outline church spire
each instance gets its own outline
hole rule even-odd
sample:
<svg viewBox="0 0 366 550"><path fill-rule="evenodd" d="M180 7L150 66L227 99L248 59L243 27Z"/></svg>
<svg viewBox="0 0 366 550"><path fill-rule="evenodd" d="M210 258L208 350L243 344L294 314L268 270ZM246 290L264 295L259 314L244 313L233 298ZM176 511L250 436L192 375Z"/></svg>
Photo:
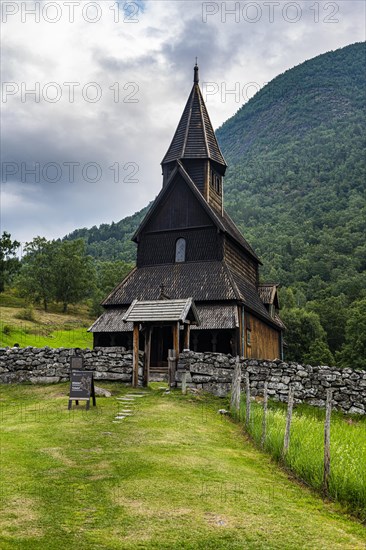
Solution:
<svg viewBox="0 0 366 550"><path fill-rule="evenodd" d="M199 69L196 61L194 68L194 81L192 89L172 141L167 152L162 161L162 165L178 160L191 159L208 159L222 166L224 171L226 168L226 163L219 147L204 101L199 85Z"/></svg>
<svg viewBox="0 0 366 550"><path fill-rule="evenodd" d="M167 183L178 162L180 162L196 186L208 203L212 206L222 215L223 211L223 178L227 166L217 141L205 104L199 85L199 70L197 60L194 69L194 77L193 86L179 123L169 148L162 162L163 180L163 188Z"/></svg>
<svg viewBox="0 0 366 550"><path fill-rule="evenodd" d="M194 84L198 84L199 82L199 68L197 64L197 56L196 58L196 62L194 68Z"/></svg>

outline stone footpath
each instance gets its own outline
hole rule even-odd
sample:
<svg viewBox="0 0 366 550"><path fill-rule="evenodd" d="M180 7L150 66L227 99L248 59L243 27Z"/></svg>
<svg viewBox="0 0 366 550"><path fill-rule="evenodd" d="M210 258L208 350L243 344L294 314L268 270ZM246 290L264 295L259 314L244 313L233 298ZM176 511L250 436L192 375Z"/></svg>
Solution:
<svg viewBox="0 0 366 550"><path fill-rule="evenodd" d="M135 392L126 394L122 397L117 397L118 404L122 406L122 409L118 411L112 423L118 423L126 418L133 416L135 411L133 407L136 403L135 398L143 398L147 392Z"/></svg>

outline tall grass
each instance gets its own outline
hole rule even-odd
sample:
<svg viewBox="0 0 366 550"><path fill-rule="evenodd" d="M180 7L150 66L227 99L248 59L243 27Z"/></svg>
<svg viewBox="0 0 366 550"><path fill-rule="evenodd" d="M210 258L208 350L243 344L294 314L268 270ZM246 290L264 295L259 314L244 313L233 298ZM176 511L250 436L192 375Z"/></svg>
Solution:
<svg viewBox="0 0 366 550"><path fill-rule="evenodd" d="M286 406L278 403L269 402L267 417L267 432L264 450L272 455L277 461L281 461L301 479L318 490L322 490L324 446L324 427L325 411L304 405L298 406L294 409L291 427L290 446L287 455L283 458L282 453L286 419ZM330 497L347 505L352 512L357 514L362 520L366 520L366 418L352 419L340 413L333 411L331 422L331 470L329 484L329 493ZM248 429L249 433L256 443L260 446L262 433L263 411L262 405L254 401L251 405L251 417ZM240 418L245 420L245 400L241 402Z"/></svg>

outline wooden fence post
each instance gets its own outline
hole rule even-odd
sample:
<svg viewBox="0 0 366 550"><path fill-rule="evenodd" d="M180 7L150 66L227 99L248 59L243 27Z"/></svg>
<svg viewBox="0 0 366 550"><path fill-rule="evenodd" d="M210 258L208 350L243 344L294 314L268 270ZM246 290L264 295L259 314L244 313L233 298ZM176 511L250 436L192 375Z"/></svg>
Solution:
<svg viewBox="0 0 366 550"><path fill-rule="evenodd" d="M236 413L240 413L240 408L241 386L241 367L239 359L237 355L234 369L232 381L231 394L231 398L230 409Z"/></svg>
<svg viewBox="0 0 366 550"><path fill-rule="evenodd" d="M285 433L284 438L283 453L283 457L285 457L287 453L289 448L290 438L290 433L292 417L293 406L294 398L294 387L290 385L289 389L288 400L288 405L286 423Z"/></svg>
<svg viewBox="0 0 366 550"><path fill-rule="evenodd" d="M250 417L250 379L248 370L247 369L245 373L246 397L246 418L245 423L246 421L246 426L249 427Z"/></svg>
<svg viewBox="0 0 366 550"><path fill-rule="evenodd" d="M268 383L266 380L264 384L263 399L263 412L262 429L261 444L262 448L264 448L266 439L267 419L268 401Z"/></svg>
<svg viewBox="0 0 366 550"><path fill-rule="evenodd" d="M324 461L323 484L323 492L325 496L329 494L329 487L330 465L331 458L330 455L330 433L331 421L332 399L332 389L327 389L326 394L326 414L324 428Z"/></svg>

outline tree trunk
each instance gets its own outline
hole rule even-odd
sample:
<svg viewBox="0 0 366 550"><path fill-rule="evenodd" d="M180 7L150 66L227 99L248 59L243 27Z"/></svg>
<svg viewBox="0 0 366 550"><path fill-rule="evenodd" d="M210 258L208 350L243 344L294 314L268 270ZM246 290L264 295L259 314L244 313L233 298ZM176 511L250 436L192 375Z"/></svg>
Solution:
<svg viewBox="0 0 366 550"><path fill-rule="evenodd" d="M63 313L67 313L67 310L68 304L64 302L63 305Z"/></svg>

